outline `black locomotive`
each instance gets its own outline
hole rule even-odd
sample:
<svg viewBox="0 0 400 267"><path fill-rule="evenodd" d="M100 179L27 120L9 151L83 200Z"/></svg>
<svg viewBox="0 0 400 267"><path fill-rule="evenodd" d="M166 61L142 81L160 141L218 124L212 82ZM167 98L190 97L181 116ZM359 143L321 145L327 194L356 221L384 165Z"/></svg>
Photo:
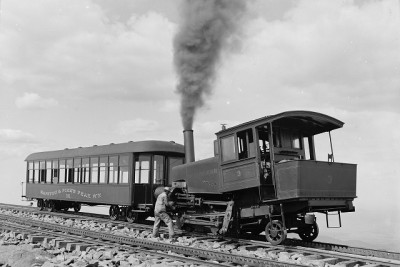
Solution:
<svg viewBox="0 0 400 267"><path fill-rule="evenodd" d="M314 136L328 132L331 148L332 144L330 132L343 126L343 122L323 114L306 111L290 111L251 121L216 133L217 139L214 143L214 157L198 161L188 162L194 159L192 131L184 131L185 141L186 164L175 167L172 172L172 185L174 189L172 196L176 202L178 221L184 228L190 229L202 227L219 234L247 232L258 234L265 231L266 239L273 244L279 244L284 241L288 232L295 232L304 240L311 241L315 239L319 232L314 213L319 212L329 215L337 214L341 225L340 212L354 212L353 200L356 196L356 164L351 164L334 162L333 152L328 155L328 161L316 161Z"/></svg>

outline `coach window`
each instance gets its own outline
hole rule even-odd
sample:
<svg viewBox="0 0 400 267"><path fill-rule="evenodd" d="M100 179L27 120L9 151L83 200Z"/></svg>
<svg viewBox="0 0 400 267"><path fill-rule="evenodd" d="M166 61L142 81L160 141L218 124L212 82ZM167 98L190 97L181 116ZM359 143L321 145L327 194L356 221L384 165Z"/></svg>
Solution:
<svg viewBox="0 0 400 267"><path fill-rule="evenodd" d="M90 183L95 184L99 183L98 182L98 177L99 171L98 173L99 163L99 158L95 157L91 157L90 160L90 165L91 179Z"/></svg>
<svg viewBox="0 0 400 267"><path fill-rule="evenodd" d="M74 183L79 183L80 181L81 165L81 158L74 158Z"/></svg>
<svg viewBox="0 0 400 267"><path fill-rule="evenodd" d="M39 176L40 182L45 183L46 181L46 168L45 161L40 161L40 165L39 168L40 166Z"/></svg>
<svg viewBox="0 0 400 267"><path fill-rule="evenodd" d="M52 170L52 161L46 161L46 183L52 183L52 178L51 174Z"/></svg>
<svg viewBox="0 0 400 267"><path fill-rule="evenodd" d="M158 184L163 185L164 183L164 156L159 155L155 155L153 161L153 184Z"/></svg>
<svg viewBox="0 0 400 267"><path fill-rule="evenodd" d="M66 162L66 182L68 183L72 183L74 179L74 174L73 159L67 159Z"/></svg>
<svg viewBox="0 0 400 267"><path fill-rule="evenodd" d="M109 183L114 183L114 184L118 183L118 156L111 156L109 159Z"/></svg>
<svg viewBox="0 0 400 267"><path fill-rule="evenodd" d="M140 155L135 164L135 183L140 184L145 184L149 183L150 167L150 156L148 155Z"/></svg>
<svg viewBox="0 0 400 267"><path fill-rule="evenodd" d="M166 184L171 184L171 180L170 182L171 176L171 172L173 167L178 166L183 164L184 159L181 157L169 157L168 160L168 180Z"/></svg>
<svg viewBox="0 0 400 267"><path fill-rule="evenodd" d="M52 182L54 183L58 183L59 176L58 161L59 160L53 160L52 163Z"/></svg>
<svg viewBox="0 0 400 267"><path fill-rule="evenodd" d="M100 157L99 177L99 183L106 183L107 179L107 175L108 171L107 172L108 166L108 157Z"/></svg>
<svg viewBox="0 0 400 267"><path fill-rule="evenodd" d="M119 157L119 182L122 183L128 183L129 177L129 156L125 155L123 155Z"/></svg>
<svg viewBox="0 0 400 267"><path fill-rule="evenodd" d="M59 183L65 183L66 179L66 161L64 159L59 161Z"/></svg>
<svg viewBox="0 0 400 267"><path fill-rule="evenodd" d="M226 137L221 138L221 143L222 157L222 161L225 162L233 160L237 159L236 158L236 151L234 139L234 135Z"/></svg>
<svg viewBox="0 0 400 267"><path fill-rule="evenodd" d="M32 162L28 162L27 166L28 170L28 183L34 183L34 163Z"/></svg>
<svg viewBox="0 0 400 267"><path fill-rule="evenodd" d="M40 182L39 175L39 162L35 161L34 164L34 181L36 182Z"/></svg>
<svg viewBox="0 0 400 267"><path fill-rule="evenodd" d="M80 182L83 183L88 183L89 181L89 158L84 158L83 157L82 162L81 178Z"/></svg>

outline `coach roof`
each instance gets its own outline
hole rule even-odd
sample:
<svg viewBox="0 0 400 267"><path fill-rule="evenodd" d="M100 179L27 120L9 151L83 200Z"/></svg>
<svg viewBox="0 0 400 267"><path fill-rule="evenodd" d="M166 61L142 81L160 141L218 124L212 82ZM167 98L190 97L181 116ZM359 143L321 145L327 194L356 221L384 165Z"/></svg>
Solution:
<svg viewBox="0 0 400 267"><path fill-rule="evenodd" d="M83 157L93 156L114 154L129 153L152 152L162 152L184 154L184 149L183 145L174 142L150 140L148 141L143 141L122 143L97 146L97 145L90 147L83 147L60 150L55 151L39 152L31 154L24 160L28 161L37 160L42 160L62 158Z"/></svg>

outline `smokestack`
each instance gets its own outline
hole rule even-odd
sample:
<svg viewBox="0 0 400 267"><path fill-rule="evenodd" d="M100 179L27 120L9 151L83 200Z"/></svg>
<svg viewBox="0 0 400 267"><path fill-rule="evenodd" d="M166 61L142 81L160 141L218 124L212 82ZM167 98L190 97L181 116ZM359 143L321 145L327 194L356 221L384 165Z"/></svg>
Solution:
<svg viewBox="0 0 400 267"><path fill-rule="evenodd" d="M185 130L183 131L184 137L184 141L185 155L186 163L193 162L195 161L194 145L193 130Z"/></svg>

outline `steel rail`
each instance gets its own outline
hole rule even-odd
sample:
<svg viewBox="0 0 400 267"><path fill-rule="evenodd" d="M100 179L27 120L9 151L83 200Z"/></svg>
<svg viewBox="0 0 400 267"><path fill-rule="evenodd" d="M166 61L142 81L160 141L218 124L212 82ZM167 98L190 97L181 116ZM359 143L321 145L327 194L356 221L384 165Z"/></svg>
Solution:
<svg viewBox="0 0 400 267"><path fill-rule="evenodd" d="M226 237L225 236L224 240L241 243L237 246L257 246L277 251L295 251L307 253L317 253L322 255L346 258L352 259L357 258L361 261L373 261L387 264L395 266L400 263L400 253L360 248L334 244L315 242L305 242L301 240L293 239L288 239L283 246L273 246L264 241L259 241ZM101 219L106 222L116 225L121 224L127 226L136 226L136 225L124 223L124 222ZM207 239L219 241L221 241L220 238L209 236L207 236ZM61 213L56 215L60 215L65 216L72 215L73 217L82 215ZM15 206L15 208L28 208L32 209L32 207L20 206ZM351 255L342 255L337 253L353 254ZM381 259L372 259L367 257L375 257ZM136 224L142 228L144 228L142 224ZM89 220L89 219L83 216L83 220ZM48 212L43 212L46 214L55 214ZM38 213L36 209L34 213Z"/></svg>
<svg viewBox="0 0 400 267"><path fill-rule="evenodd" d="M170 254L158 251L150 250L146 248L139 247L132 247L131 245L119 244L102 240L88 239L81 236L66 234L49 230L48 231L41 229L37 228L33 228L30 226L18 224L11 222L4 222L0 225L0 229L7 229L14 232L19 231L23 232L27 234L38 234L36 233L45 234L48 236L64 238L72 242L74 240L78 242L100 247L102 246L107 247L117 247L122 249L130 253L134 253L141 252L151 255L161 257L168 259L179 261L184 263L193 264L204 266L204 265L209 266L215 267L228 266L233 266L225 263L219 263L208 261L206 261L190 257Z"/></svg>
<svg viewBox="0 0 400 267"><path fill-rule="evenodd" d="M107 233L93 231L63 226L57 224L47 223L26 218L22 220L18 217L11 216L0 214L0 218L7 221L25 225L39 227L43 229L49 229L71 234L103 240L111 241L116 243L144 247L155 250L169 250L179 254L188 255L196 257L224 262L230 262L236 264L252 266L262 266L283 267L306 266L306 265L282 262L268 259L258 258L241 255L237 255L225 252L205 250L205 249L190 247L174 244L157 242L145 239L139 239L128 237L115 235Z"/></svg>

